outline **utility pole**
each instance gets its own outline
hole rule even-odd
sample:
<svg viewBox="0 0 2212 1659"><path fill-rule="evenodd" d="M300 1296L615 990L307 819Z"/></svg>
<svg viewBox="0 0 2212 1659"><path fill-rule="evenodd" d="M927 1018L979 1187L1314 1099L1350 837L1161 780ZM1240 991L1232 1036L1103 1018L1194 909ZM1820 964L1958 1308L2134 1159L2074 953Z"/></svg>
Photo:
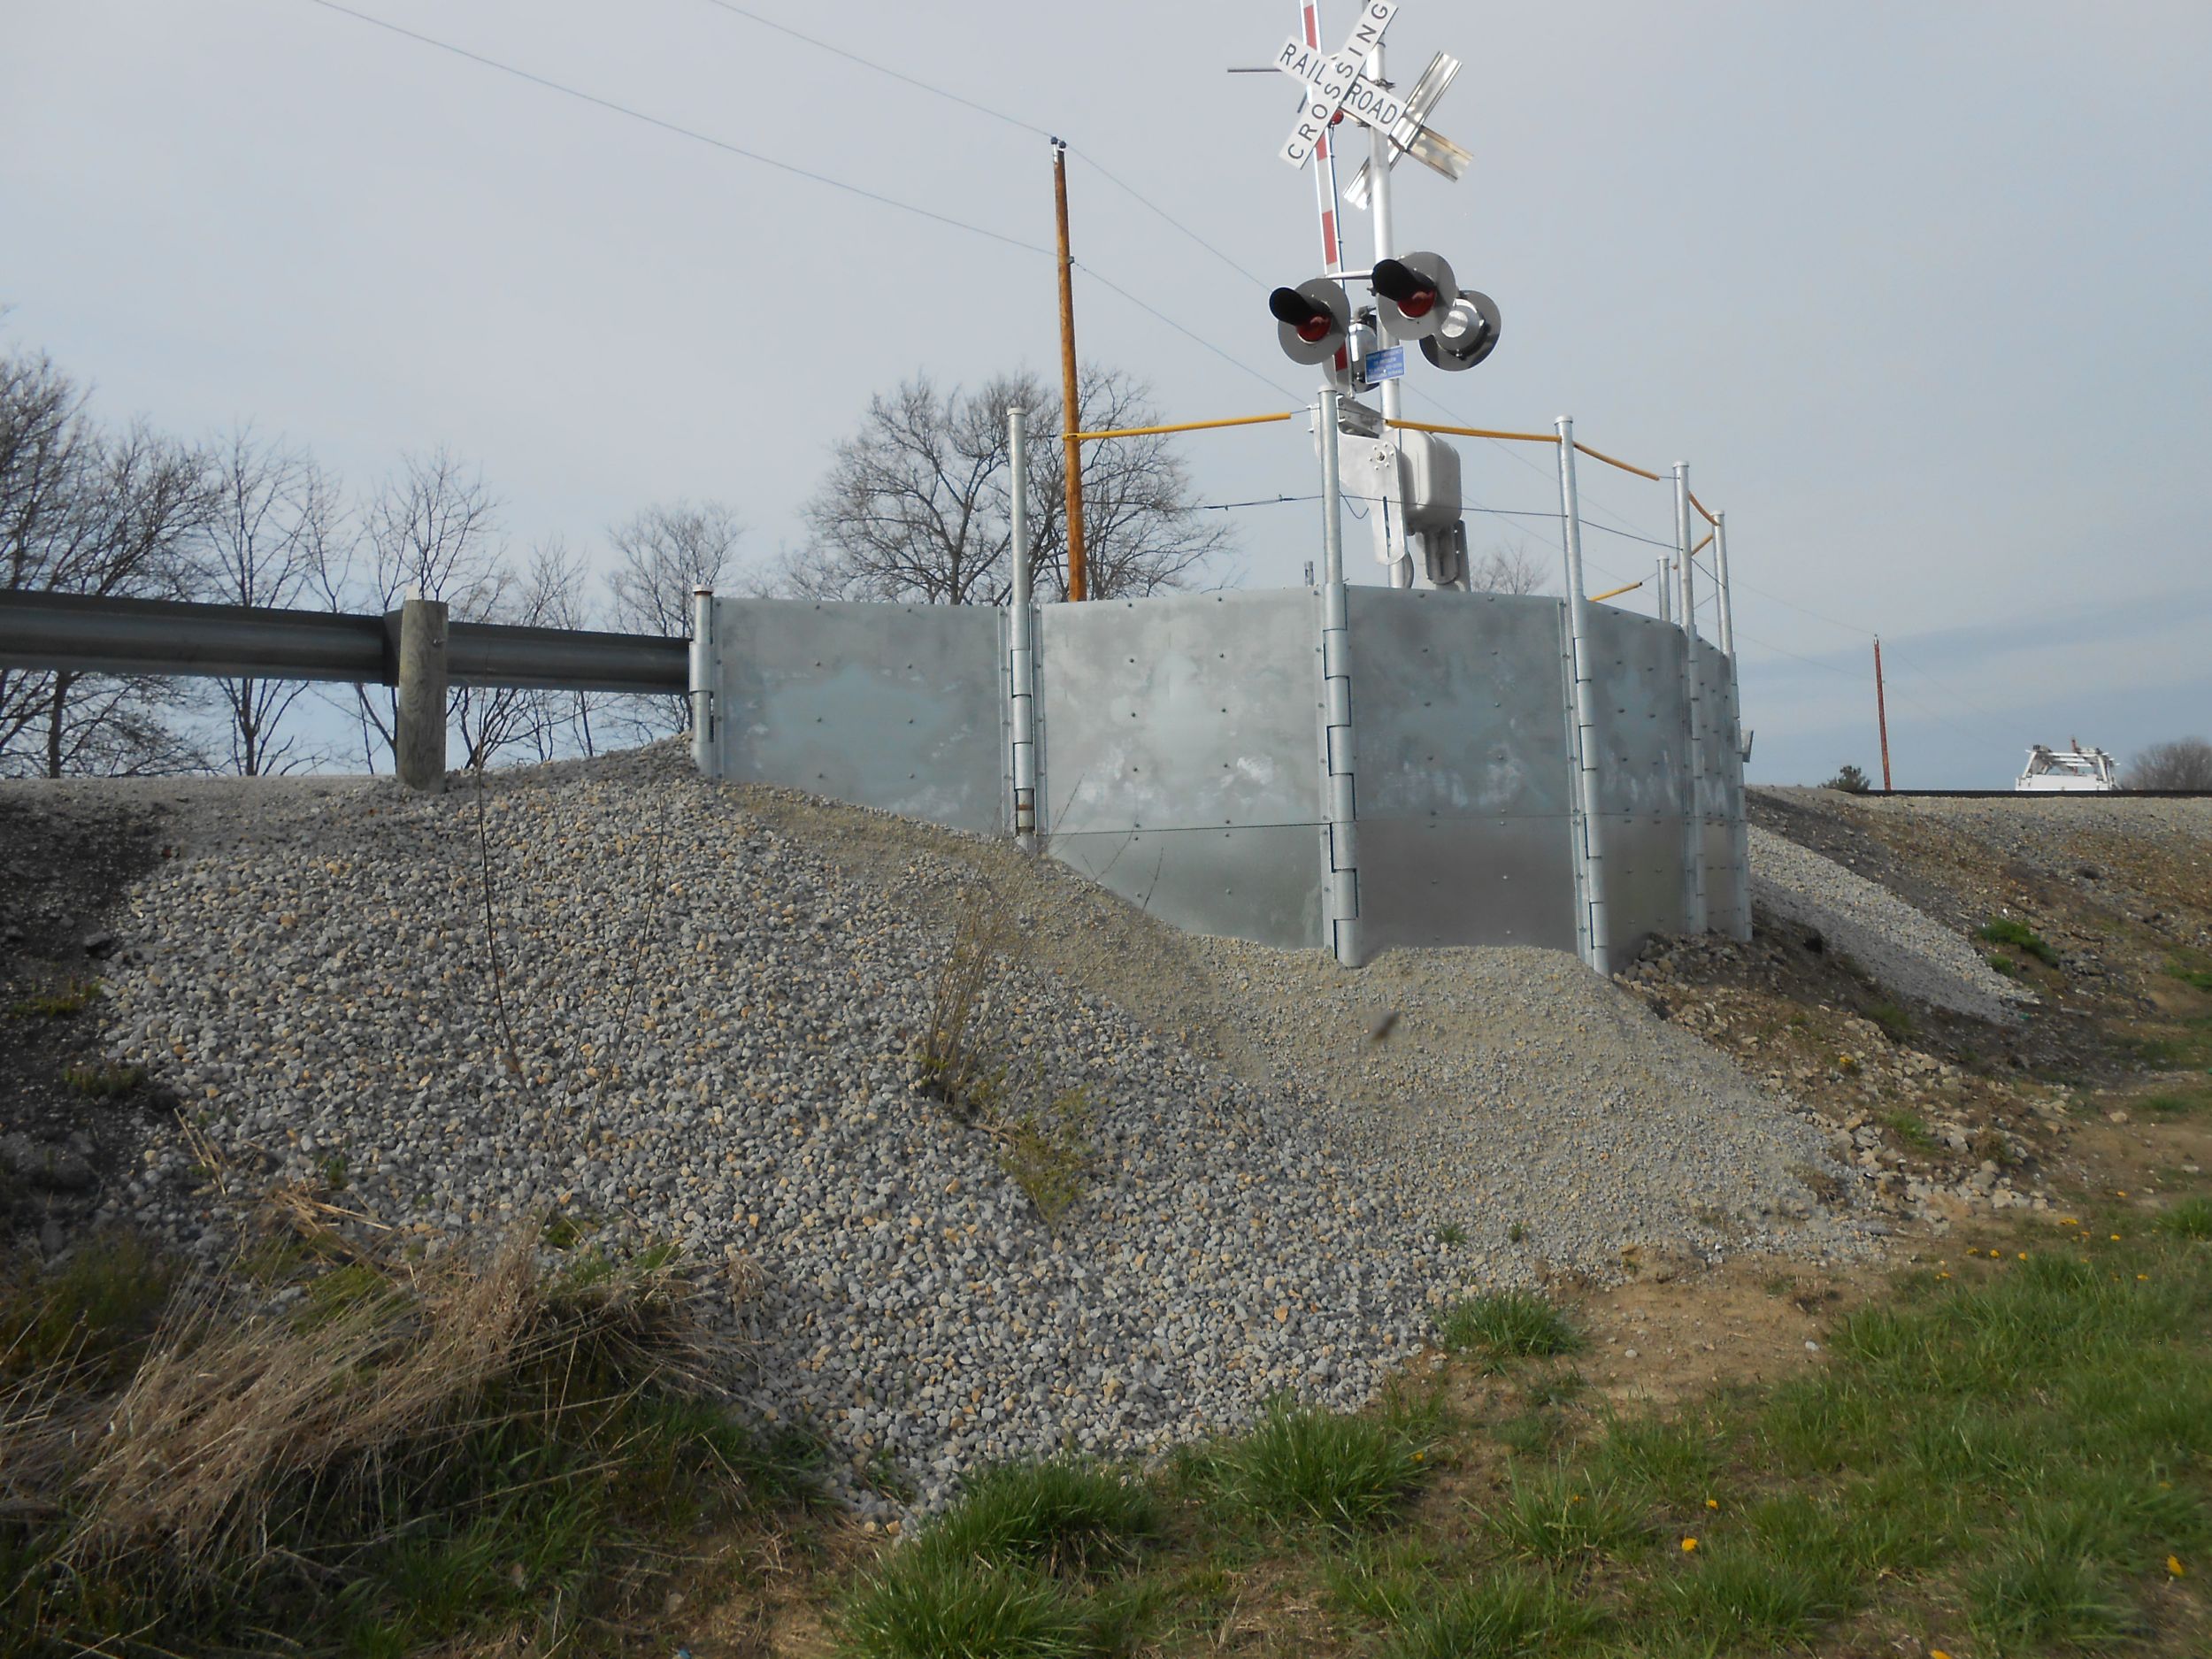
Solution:
<svg viewBox="0 0 2212 1659"><path fill-rule="evenodd" d="M1087 580L1081 493L1077 357L1075 344L1064 142L1053 138L1059 295L1069 599L1079 602L1087 598Z"/></svg>
<svg viewBox="0 0 2212 1659"><path fill-rule="evenodd" d="M1881 653L1878 635L1873 640L1873 651L1878 706L1878 718L1884 792L1889 794L1892 790L1890 754L1886 729L1886 702Z"/></svg>

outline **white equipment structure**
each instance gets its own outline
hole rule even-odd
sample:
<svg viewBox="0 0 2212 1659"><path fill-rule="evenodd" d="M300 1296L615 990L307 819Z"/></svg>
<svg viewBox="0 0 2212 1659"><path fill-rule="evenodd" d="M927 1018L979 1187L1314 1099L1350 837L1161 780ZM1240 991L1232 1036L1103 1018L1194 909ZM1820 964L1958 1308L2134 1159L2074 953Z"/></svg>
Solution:
<svg viewBox="0 0 2212 1659"><path fill-rule="evenodd" d="M2068 749L2057 750L2039 743L2030 747L2026 766L2014 786L2017 793L2089 793L2116 792L2120 787L2116 776L2116 763L2111 756L2101 749L2082 749L2077 738L2070 738Z"/></svg>
<svg viewBox="0 0 2212 1659"><path fill-rule="evenodd" d="M1472 367L1490 353L1499 335L1498 310L1486 296L1458 288L1448 263L1432 253L1395 253L1389 173L1408 154L1450 180L1464 175L1470 152L1427 126L1427 118L1460 68L1458 59L1437 53L1409 94L1401 98L1385 75L1383 35L1399 9L1394 0L1364 0L1344 46L1333 53L1322 49L1317 0L1300 0L1300 31L1281 43L1271 66L1300 82L1303 98L1294 128L1278 153L1294 169L1314 165L1325 268L1324 277L1278 295L1295 296L1277 310L1286 351L1297 361L1317 365L1340 392L1377 392L1380 411L1348 399L1340 405L1341 485L1347 500L1363 504L1377 557L1396 588L1413 587L1417 570L1432 586L1464 589L1469 584L1458 453L1437 434L1399 429L1405 345L1415 342L1431 365L1451 371ZM1375 254L1370 269L1345 268L1331 134L1346 117L1369 127L1371 150L1347 193L1372 214ZM1343 290L1346 283L1368 285L1372 303L1356 306Z"/></svg>

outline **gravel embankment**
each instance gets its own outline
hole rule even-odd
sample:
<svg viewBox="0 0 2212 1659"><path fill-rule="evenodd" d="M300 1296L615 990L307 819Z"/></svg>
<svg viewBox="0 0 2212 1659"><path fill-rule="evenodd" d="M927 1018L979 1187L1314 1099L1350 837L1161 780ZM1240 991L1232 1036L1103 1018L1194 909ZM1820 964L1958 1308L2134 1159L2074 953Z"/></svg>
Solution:
<svg viewBox="0 0 2212 1659"><path fill-rule="evenodd" d="M680 1240L695 1261L756 1263L762 1288L724 1318L757 1343L754 1405L817 1424L852 1464L856 1502L880 1510L860 1471L886 1461L909 1472L925 1509L975 1463L1061 1448L1143 1449L1243 1421L1279 1391L1352 1405L1417 1349L1436 1302L1470 1286L1533 1282L1552 1267L1617 1273L1624 1246L1832 1255L1861 1248L1855 1228L1821 1211L1798 1172L1830 1166L1820 1131L1717 1056L1561 956L1525 951L1405 952L1348 976L1316 956L1158 933L1162 954L1199 952L1216 1006L1147 1009L1147 1023L1037 964L1066 956L1059 941L995 986L986 1023L1007 1059L1009 1100L1036 1107L1081 1090L1090 1156L1085 1196L1054 1232L1003 1168L999 1142L916 1092L910 1056L951 944L951 907L917 902L957 884L956 837L872 815L879 837L912 838L903 872L843 873L665 749L514 775L429 801L373 784L225 797L180 819L177 854L134 889L119 926L132 962L111 979L111 1049L180 1091L239 1171L342 1179L349 1202L425 1233L490 1226L551 1208L617 1233ZM230 1213L178 1195L188 1148L161 1141L116 1210L224 1249ZM1224 1058L1202 1060L1171 1035L1200 1025L1225 1035Z"/></svg>
<svg viewBox="0 0 2212 1659"><path fill-rule="evenodd" d="M1968 941L1904 900L1820 854L1753 825L1748 832L1754 906L1776 918L1816 931L1894 993L1988 1021L2016 1019L2018 1005L2035 1002L2034 994L1994 972Z"/></svg>

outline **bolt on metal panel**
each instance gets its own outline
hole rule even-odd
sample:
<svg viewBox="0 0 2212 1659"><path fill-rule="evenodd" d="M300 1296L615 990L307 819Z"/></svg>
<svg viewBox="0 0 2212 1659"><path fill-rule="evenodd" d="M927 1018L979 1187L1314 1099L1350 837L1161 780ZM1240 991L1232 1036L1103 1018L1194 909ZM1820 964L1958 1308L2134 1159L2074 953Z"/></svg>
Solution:
<svg viewBox="0 0 2212 1659"><path fill-rule="evenodd" d="M1040 618L1043 718L1049 733L1041 784L1054 853L1176 925L1283 945L1320 944L1320 864L1315 851L1325 813L1315 732L1320 694L1317 594L1298 588L1045 607Z"/></svg>
<svg viewBox="0 0 2212 1659"><path fill-rule="evenodd" d="M1562 608L1556 598L1362 587L1351 591L1349 638L1356 739L1362 758L1358 812L1362 840L1363 918L1370 949L1395 945L1539 944L1573 950L1576 930Z"/></svg>

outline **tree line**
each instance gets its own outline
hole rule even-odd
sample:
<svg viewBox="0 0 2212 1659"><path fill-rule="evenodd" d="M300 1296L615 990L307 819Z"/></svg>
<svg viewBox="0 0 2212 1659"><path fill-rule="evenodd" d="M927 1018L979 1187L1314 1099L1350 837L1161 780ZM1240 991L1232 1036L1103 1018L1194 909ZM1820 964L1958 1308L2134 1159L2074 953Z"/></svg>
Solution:
<svg viewBox="0 0 2212 1659"><path fill-rule="evenodd" d="M772 561L740 564L741 520L721 501L659 503L607 529L605 574L557 535L517 549L501 521L502 503L478 468L442 446L405 454L382 482L356 495L300 447L242 425L210 441L187 442L140 420L111 426L92 412L88 388L40 351L0 352L0 532L7 589L377 614L412 593L447 603L455 619L686 636L694 582L751 595L999 605L1010 595L1011 472L1004 412L1010 403L1031 411L1029 546L1039 598L1065 596L1064 461L1059 403L1033 375L1004 375L965 392L918 377L872 399L856 433L833 447L826 477L801 512L806 540ZM0 776L268 774L338 764L380 770L396 726L393 692L243 677L215 680L29 671L0 665ZM1217 571L1233 538L1198 505L1180 457L1164 438L1086 445L1082 457L1090 588L1100 597L1148 595L1205 580ZM467 765L549 759L680 732L688 718L681 698L457 687L448 714ZM1083 370L1078 403L1081 429L1157 423L1142 384L1095 365Z"/></svg>

